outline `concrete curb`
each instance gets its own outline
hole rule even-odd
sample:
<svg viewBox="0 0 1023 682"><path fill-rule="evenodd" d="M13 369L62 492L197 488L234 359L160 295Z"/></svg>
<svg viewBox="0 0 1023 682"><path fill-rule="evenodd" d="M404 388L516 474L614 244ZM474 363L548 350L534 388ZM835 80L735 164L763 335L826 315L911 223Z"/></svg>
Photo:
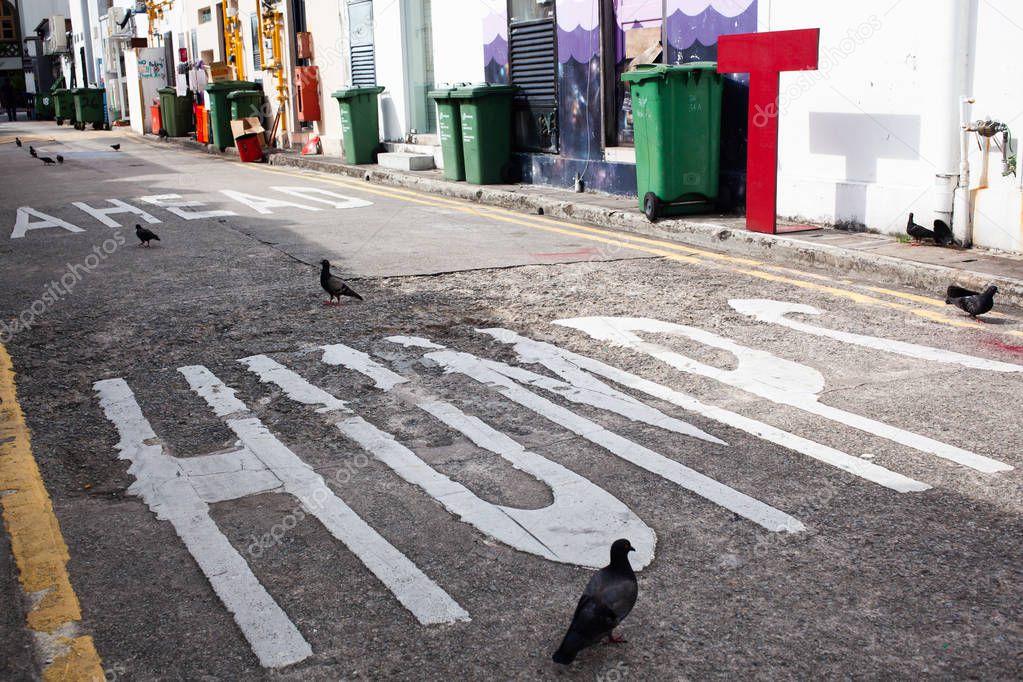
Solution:
<svg viewBox="0 0 1023 682"><path fill-rule="evenodd" d="M1023 307L1023 280L939 265L911 261L823 244L793 240L782 235L766 235L711 222L695 222L682 219L663 219L651 224L639 211L619 211L583 202L565 201L540 194L524 193L448 181L385 169L357 166L272 152L267 158L270 165L331 173L361 179L374 183L411 189L532 214L543 208L543 215L582 222L636 234L675 241L692 246L784 265L796 264L849 273L881 283L914 287L940 294L951 283L979 290L992 283L999 287L999 302Z"/></svg>

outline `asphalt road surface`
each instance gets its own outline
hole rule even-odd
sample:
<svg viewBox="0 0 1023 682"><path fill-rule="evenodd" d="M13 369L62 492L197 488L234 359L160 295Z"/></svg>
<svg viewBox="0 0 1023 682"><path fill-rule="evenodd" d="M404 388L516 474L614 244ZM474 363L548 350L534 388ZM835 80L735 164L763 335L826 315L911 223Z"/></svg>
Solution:
<svg viewBox="0 0 1023 682"><path fill-rule="evenodd" d="M1023 523L1021 519L1023 312L1001 306L981 325L944 306L938 292L887 289L835 273L790 270L629 235L333 177L240 164L112 133L84 133L24 123L0 127L0 317L35 455L70 554L68 572L108 680L595 679L1020 678L1023 674ZM628 643L589 648L567 669L550 661L588 577L618 536L631 539L640 587L638 604L619 630ZM7 539L0 543L7 678L30 677ZM366 299L327 307L317 277L323 257ZM47 168L10 142L15 133L65 164ZM160 234L151 248L137 246L136 222Z"/></svg>

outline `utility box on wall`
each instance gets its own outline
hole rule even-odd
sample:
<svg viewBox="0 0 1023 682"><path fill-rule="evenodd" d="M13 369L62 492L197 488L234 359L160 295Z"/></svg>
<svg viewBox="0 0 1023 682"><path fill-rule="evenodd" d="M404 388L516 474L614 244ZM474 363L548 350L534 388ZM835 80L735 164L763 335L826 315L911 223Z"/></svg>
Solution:
<svg viewBox="0 0 1023 682"><path fill-rule="evenodd" d="M319 84L318 67L312 66L300 66L295 68L297 107L298 105L298 118L300 122L309 122L321 120L321 111L319 101Z"/></svg>
<svg viewBox="0 0 1023 682"><path fill-rule="evenodd" d="M296 57L299 59L312 59L312 34L309 32L298 32L296 35Z"/></svg>

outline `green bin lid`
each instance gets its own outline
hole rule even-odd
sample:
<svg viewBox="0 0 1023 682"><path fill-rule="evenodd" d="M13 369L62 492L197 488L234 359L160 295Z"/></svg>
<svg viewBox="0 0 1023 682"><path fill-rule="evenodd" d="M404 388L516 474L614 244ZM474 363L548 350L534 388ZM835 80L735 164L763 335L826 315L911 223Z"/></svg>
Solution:
<svg viewBox="0 0 1023 682"><path fill-rule="evenodd" d="M175 87L169 87L160 88L157 92L162 95L167 94L176 94L177 91Z"/></svg>
<svg viewBox="0 0 1023 682"><path fill-rule="evenodd" d="M336 99L345 99L363 95L379 94L386 89L382 86L352 86L341 88L332 93L332 97Z"/></svg>
<svg viewBox="0 0 1023 682"><path fill-rule="evenodd" d="M262 98L264 94L262 90L242 89L231 91L227 96L227 100L244 99L254 97Z"/></svg>
<svg viewBox="0 0 1023 682"><path fill-rule="evenodd" d="M72 95L85 94L93 94L98 93L105 92L105 88L94 88L85 87L81 88L76 88L71 90Z"/></svg>
<svg viewBox="0 0 1023 682"><path fill-rule="evenodd" d="M233 80L227 80L208 83L205 88L207 92L221 91L225 90L229 91L244 90L262 90L262 85L253 82Z"/></svg>
<svg viewBox="0 0 1023 682"><path fill-rule="evenodd" d="M445 84L427 92L428 97L435 99L446 99L450 98L455 90L473 85L467 82L455 84Z"/></svg>
<svg viewBox="0 0 1023 682"><path fill-rule="evenodd" d="M518 89L516 85L502 84L479 83L462 86L451 93L452 98L467 99L485 96L500 95L511 95Z"/></svg>
<svg viewBox="0 0 1023 682"><path fill-rule="evenodd" d="M694 72L703 72L710 71L717 74L717 62L702 61L677 65L659 64L639 64L633 65L631 70L622 74L621 80L625 82L640 82L655 78L666 78L670 76L677 76L688 75Z"/></svg>

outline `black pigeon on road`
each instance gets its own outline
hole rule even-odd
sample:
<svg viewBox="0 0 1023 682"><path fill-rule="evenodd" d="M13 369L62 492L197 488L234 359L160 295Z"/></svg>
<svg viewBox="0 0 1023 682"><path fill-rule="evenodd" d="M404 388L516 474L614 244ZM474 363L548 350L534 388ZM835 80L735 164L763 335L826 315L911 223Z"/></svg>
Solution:
<svg viewBox="0 0 1023 682"><path fill-rule="evenodd" d="M37 152L36 152L35 148L31 146L30 145L29 150L30 155L34 158L38 158Z"/></svg>
<svg viewBox="0 0 1023 682"><path fill-rule="evenodd" d="M982 292L977 292L956 286L951 284L947 290L945 303L956 306L974 318L987 313L993 308L993 299L998 290L996 286L990 285Z"/></svg>
<svg viewBox="0 0 1023 682"><path fill-rule="evenodd" d="M17 147L20 148L24 145L23 144L19 137L16 137L15 142Z"/></svg>
<svg viewBox="0 0 1023 682"><path fill-rule="evenodd" d="M45 164L43 165L55 165L55 161L52 158L43 156L45 157L39 157L37 158Z"/></svg>
<svg viewBox="0 0 1023 682"><path fill-rule="evenodd" d="M58 164L63 164L64 160L64 157L61 155L57 155L56 158Z"/></svg>
<svg viewBox="0 0 1023 682"><path fill-rule="evenodd" d="M553 661L560 664L570 664L581 650L596 643L607 635L610 642L624 642L625 640L614 636L613 631L632 610L636 602L638 594L638 584L627 554L635 550L627 539L618 539L611 545L609 565L601 569L591 577L578 604L569 628L560 646L553 656Z"/></svg>
<svg viewBox="0 0 1023 682"><path fill-rule="evenodd" d="M914 222L914 214L910 212L907 224L906 232L917 242L919 242L925 239L935 239L935 233L932 231Z"/></svg>
<svg viewBox="0 0 1023 682"><path fill-rule="evenodd" d="M111 148L115 151L119 151L121 146L119 142L118 144L116 144L110 145L110 149Z"/></svg>
<svg viewBox="0 0 1023 682"><path fill-rule="evenodd" d="M137 237L140 241L140 246L143 245L149 248L151 240L161 241L159 236L147 228L143 228L139 223L135 227Z"/></svg>
<svg viewBox="0 0 1023 682"><path fill-rule="evenodd" d="M337 298L337 304L340 306L341 296L347 296L361 300L364 298L352 289L340 278L331 274L329 261L324 258L321 263L320 283L322 287L330 296L330 300L324 304L329 305L334 304L334 299Z"/></svg>
<svg viewBox="0 0 1023 682"><path fill-rule="evenodd" d="M941 246L949 246L955 243L954 236L952 230L947 223L937 218L934 222L934 239L936 243Z"/></svg>

